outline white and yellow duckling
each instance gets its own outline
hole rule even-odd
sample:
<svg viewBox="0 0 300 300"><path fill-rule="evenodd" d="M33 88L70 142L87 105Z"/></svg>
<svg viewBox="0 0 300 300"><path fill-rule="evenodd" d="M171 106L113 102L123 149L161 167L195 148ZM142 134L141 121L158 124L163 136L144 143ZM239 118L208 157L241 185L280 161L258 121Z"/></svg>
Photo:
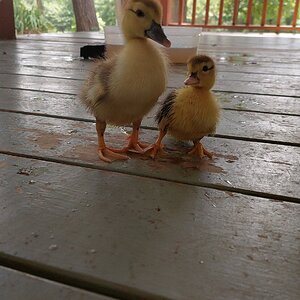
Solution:
<svg viewBox="0 0 300 300"><path fill-rule="evenodd" d="M121 27L124 35L125 41L124 47L117 57L108 60L104 62L98 62L95 66L83 87L81 95L82 101L87 107L96 117L96 126L98 137L98 152L100 159L106 162L111 162L111 159L128 159L128 156L119 153L125 152L131 149L142 153L145 146L138 141L139 130L142 119L151 109L165 89L167 82L167 73L168 65L166 57L156 44L149 40L150 39L169 48L171 44L165 35L160 24L162 20L162 9L159 1L151 0L129 0L125 8ZM129 144L124 148L120 150L111 149L107 148L104 139L104 133L106 128L106 124L110 124L119 126L133 124L133 131L129 138Z"/></svg>
<svg viewBox="0 0 300 300"><path fill-rule="evenodd" d="M215 133L216 128L219 118L219 106L215 97L210 90L214 86L216 73L214 61L209 57L204 55L197 55L189 60L187 64L189 77L184 82L186 87L175 90L168 95L162 104L160 109L157 114L156 119L159 125L160 133L158 138L155 144L145 149L145 151L151 150L151 156L154 158L163 147L161 144L163 137L168 133L179 140L189 140L193 141L194 145L193 149L188 154L194 154L202 158L205 156L212 158L212 154L206 150L200 142L204 136Z"/></svg>

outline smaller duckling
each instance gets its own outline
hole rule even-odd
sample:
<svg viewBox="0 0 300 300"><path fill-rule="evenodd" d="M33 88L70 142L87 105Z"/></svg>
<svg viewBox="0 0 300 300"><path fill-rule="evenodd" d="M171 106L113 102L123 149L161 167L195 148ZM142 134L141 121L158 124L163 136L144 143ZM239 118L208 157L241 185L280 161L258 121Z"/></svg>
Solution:
<svg viewBox="0 0 300 300"><path fill-rule="evenodd" d="M205 55L198 55L191 58L187 63L188 73L189 77L183 82L186 86L171 92L166 98L156 116L160 132L159 136L154 144L144 150L145 152L151 150L150 157L155 158L157 154L163 147L161 143L164 136L168 133L179 140L193 140L194 146L188 154L193 154L201 158L205 156L212 158L212 154L204 148L200 141L205 136L215 133L217 124L219 119L220 109L216 99L212 92L210 91L214 84L216 74L214 61L209 57Z"/></svg>

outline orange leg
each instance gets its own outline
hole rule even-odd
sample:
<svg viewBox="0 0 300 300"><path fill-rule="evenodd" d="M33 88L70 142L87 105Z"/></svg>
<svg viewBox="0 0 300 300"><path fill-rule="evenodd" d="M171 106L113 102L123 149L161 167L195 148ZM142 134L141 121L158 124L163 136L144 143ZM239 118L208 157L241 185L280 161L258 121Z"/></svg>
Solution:
<svg viewBox="0 0 300 300"><path fill-rule="evenodd" d="M193 149L189 152L187 153L191 155L193 154L202 158L205 156L210 157L208 158L212 159L213 155L204 148L202 144L201 144L199 140L195 141L193 141L194 145Z"/></svg>
<svg viewBox="0 0 300 300"><path fill-rule="evenodd" d="M122 149L118 150L115 149L114 152L119 153L123 153L129 151L130 151L143 154L144 152L144 147L145 149L148 145L142 143L138 141L139 137L139 135L140 125L142 120L140 120L138 121L133 123L133 130L131 134L128 138L129 141L127 146Z"/></svg>
<svg viewBox="0 0 300 300"><path fill-rule="evenodd" d="M165 129L160 131L159 135L156 141L153 145L151 145L145 149L144 148L144 153L149 151L151 150L150 156L154 159L157 156L158 152L163 151L163 145L161 144L163 139L167 132L167 130Z"/></svg>
<svg viewBox="0 0 300 300"><path fill-rule="evenodd" d="M104 139L104 134L106 127L106 123L98 120L96 120L96 128L98 136L98 153L99 157L102 161L110 163L114 160L125 160L129 159L129 157L125 155L122 155L117 153L111 149L107 148ZM111 159L106 156L109 156L113 159Z"/></svg>

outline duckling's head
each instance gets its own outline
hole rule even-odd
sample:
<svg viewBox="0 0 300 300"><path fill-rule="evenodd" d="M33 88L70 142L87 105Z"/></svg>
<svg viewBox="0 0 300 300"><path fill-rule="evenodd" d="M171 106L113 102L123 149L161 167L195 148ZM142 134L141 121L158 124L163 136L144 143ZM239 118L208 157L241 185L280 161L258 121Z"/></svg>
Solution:
<svg viewBox="0 0 300 300"><path fill-rule="evenodd" d="M167 38L164 33L161 26L162 16L162 8L160 3L156 0L130 0L126 6L125 9L122 22L122 27L124 35L127 40L135 38L149 38L161 44L166 47L171 47L171 42Z"/></svg>
<svg viewBox="0 0 300 300"><path fill-rule="evenodd" d="M215 82L216 71L215 70L215 64L213 60L208 56L204 55L198 55L193 57L187 62L188 74L189 76L184 82L185 85L189 85L198 88L202 88L210 90L213 86Z"/></svg>

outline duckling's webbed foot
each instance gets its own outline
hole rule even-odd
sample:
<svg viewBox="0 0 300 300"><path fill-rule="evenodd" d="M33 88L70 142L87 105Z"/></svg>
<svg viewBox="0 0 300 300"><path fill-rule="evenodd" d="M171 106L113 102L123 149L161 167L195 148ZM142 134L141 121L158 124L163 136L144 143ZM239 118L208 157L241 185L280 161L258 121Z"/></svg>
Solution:
<svg viewBox="0 0 300 300"><path fill-rule="evenodd" d="M131 134L129 135L128 140L128 145L120 150L114 149L114 152L119 153L125 153L128 151L142 154L144 153L144 149L149 146L149 145L142 143L138 141L139 137L139 132L141 121L141 120L137 122L134 122L133 125L133 130Z"/></svg>
<svg viewBox="0 0 300 300"><path fill-rule="evenodd" d="M155 159L158 154L161 153L166 153L163 149L163 145L159 144L155 144L157 143L153 144L144 149L144 153L148 153L149 152L150 157L154 159Z"/></svg>
<svg viewBox="0 0 300 300"><path fill-rule="evenodd" d="M98 137L98 155L101 160L105 162L111 163L114 160L126 160L130 158L128 156L119 154L114 151L113 150L106 147L104 139L104 132L106 127L106 123L98 120L96 120L96 126Z"/></svg>
<svg viewBox="0 0 300 300"><path fill-rule="evenodd" d="M159 152L161 152L165 153L165 151L163 149L162 140L166 134L167 132L167 130L165 128L164 130L160 130L160 132L159 136L156 141L155 144L151 145L144 149L144 153L150 152L150 157L155 158Z"/></svg>
<svg viewBox="0 0 300 300"><path fill-rule="evenodd" d="M195 155L201 158L201 159L205 157L206 156L212 159L213 155L203 147L203 145L198 141L194 141L194 145L193 149L189 152L187 153L190 155Z"/></svg>
<svg viewBox="0 0 300 300"><path fill-rule="evenodd" d="M129 157L125 155L123 155L116 153L110 149L106 147L102 149L99 148L98 151L98 155L101 160L110 163L114 161L112 160L125 160L129 159ZM111 157L112 159L108 158Z"/></svg>

